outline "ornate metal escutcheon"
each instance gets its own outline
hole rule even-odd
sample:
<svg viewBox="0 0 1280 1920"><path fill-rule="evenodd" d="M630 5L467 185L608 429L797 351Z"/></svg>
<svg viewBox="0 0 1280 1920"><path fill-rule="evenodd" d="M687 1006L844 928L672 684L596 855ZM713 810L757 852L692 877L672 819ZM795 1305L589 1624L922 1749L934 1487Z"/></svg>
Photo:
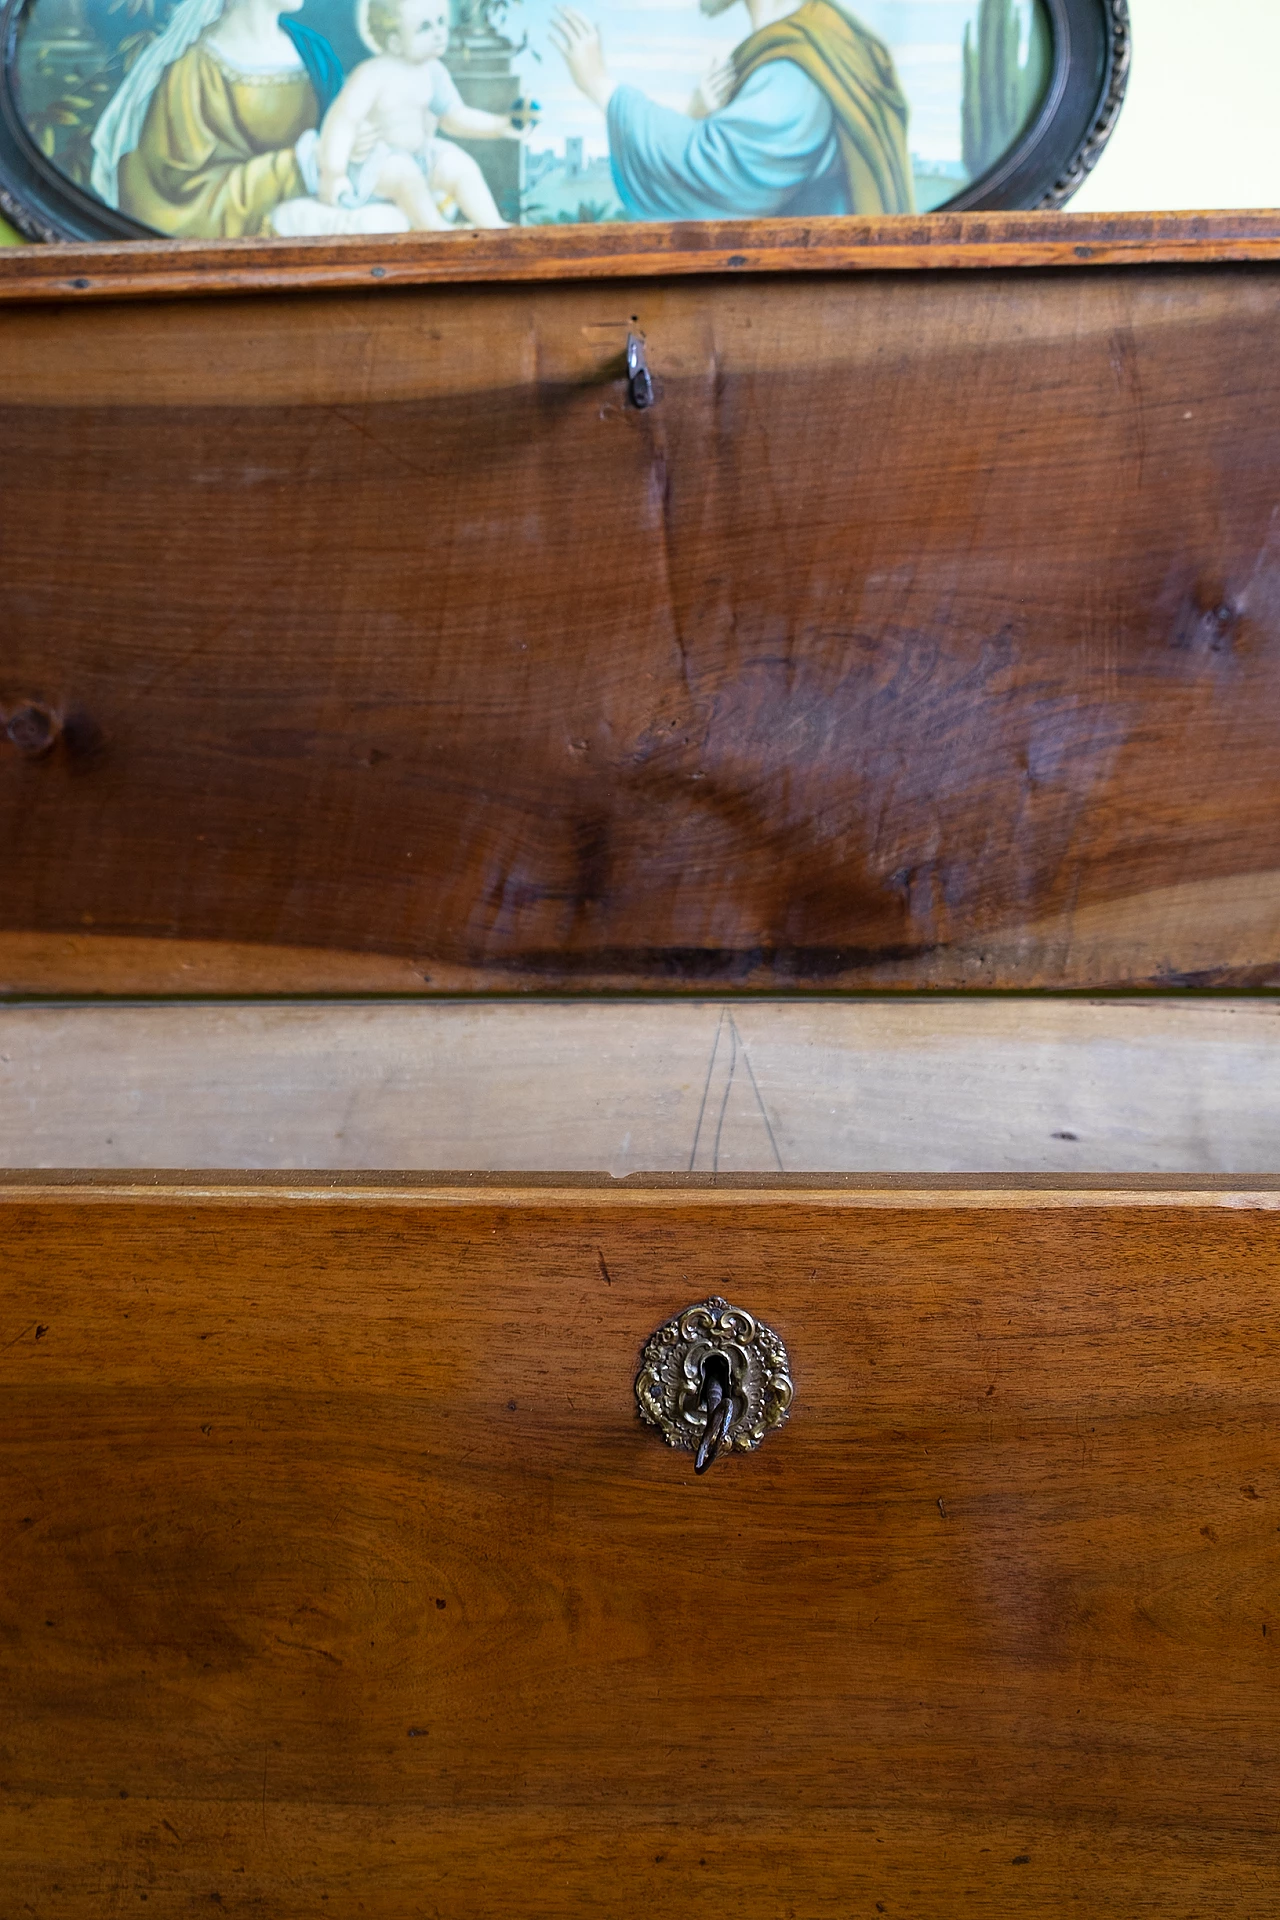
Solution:
<svg viewBox="0 0 1280 1920"><path fill-rule="evenodd" d="M667 1445L696 1453L695 1471L704 1473L720 1451L753 1451L787 1416L794 1394L786 1348L779 1336L749 1313L717 1295L685 1309L659 1327L646 1344L635 1388L641 1419L660 1430Z"/></svg>

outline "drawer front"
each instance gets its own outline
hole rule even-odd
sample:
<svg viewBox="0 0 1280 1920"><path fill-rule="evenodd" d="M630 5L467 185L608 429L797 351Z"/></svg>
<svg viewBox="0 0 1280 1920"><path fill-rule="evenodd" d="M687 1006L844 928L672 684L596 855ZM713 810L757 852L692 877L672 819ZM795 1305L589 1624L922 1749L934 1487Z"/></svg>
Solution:
<svg viewBox="0 0 1280 1920"><path fill-rule="evenodd" d="M766 1916L1131 1914L1259 1916L1279 1912L1273 1835L1280 1774L1280 1240L1275 1193L838 1189L235 1185L5 1188L0 1433L7 1543L0 1572L6 1674L0 1833L0 1914L153 1914L563 1915L709 1906ZM633 1386L644 1341L672 1312L715 1292L752 1311L786 1340L797 1393L787 1425L703 1475L638 1420Z"/></svg>

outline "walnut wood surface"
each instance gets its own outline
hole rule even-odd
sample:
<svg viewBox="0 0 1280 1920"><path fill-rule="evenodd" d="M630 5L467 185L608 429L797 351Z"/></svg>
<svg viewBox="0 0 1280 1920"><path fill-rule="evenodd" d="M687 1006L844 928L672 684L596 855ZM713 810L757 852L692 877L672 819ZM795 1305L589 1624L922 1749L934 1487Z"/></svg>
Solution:
<svg viewBox="0 0 1280 1920"><path fill-rule="evenodd" d="M1275 261L1280 255L1280 221L1274 211L1212 211L1191 213L1094 214L1006 213L707 222L614 224L339 240L109 243L28 248L0 258L0 302L156 297L269 289L300 291L377 284L444 284L803 272L965 269L1097 265Z"/></svg>
<svg viewBox="0 0 1280 1920"><path fill-rule="evenodd" d="M663 1189L294 1182L292 1197L262 1181L24 1186L0 1185L4 1683L0 1911L90 1920L136 1912L483 1917L717 1908L784 1920L1151 1914L1257 1920L1276 1913L1274 1809L1280 1783L1277 1234L1275 1191L1035 1191L1034 1183ZM634 1418L631 1382L642 1339L673 1309L719 1288L767 1318L788 1340L799 1392L787 1429L701 1481Z"/></svg>
<svg viewBox="0 0 1280 1920"><path fill-rule="evenodd" d="M466 989L1273 985L1280 981L1280 771L1273 726L1280 672L1280 397L1273 362L1280 275L1264 220L1111 223L1130 264L1009 270L960 223L959 257L983 271L684 277L688 248L667 278L307 290L301 266L280 266L293 292L0 307L5 366L1 706L15 743L0 743L1 917L5 984L45 991L83 979L86 940L103 988L162 988L194 953L209 987ZM217 278L213 254L146 248L101 255L162 293L174 263ZM647 413L626 405L621 350L633 326L644 331L660 399ZM981 228L1058 248L1092 229L1022 218ZM1194 266L1161 264L1170 245L1199 249ZM420 246L403 257L419 280L437 255ZM859 258L902 264L868 233Z"/></svg>

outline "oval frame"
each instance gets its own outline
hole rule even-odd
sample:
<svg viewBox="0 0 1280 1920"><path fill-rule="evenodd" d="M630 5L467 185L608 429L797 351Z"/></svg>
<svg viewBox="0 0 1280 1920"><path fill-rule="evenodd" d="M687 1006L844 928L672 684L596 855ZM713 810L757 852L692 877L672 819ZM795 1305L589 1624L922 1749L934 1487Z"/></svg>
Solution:
<svg viewBox="0 0 1280 1920"><path fill-rule="evenodd" d="M1079 189L1103 151L1122 108L1129 75L1132 47L1128 0L1044 0L1053 38L1053 66L1045 102L1020 140L990 170L932 212L1058 209ZM151 240L164 237L87 194L48 161L23 124L12 81L21 22L32 0L4 0L0 8L0 212L26 239L37 242Z"/></svg>

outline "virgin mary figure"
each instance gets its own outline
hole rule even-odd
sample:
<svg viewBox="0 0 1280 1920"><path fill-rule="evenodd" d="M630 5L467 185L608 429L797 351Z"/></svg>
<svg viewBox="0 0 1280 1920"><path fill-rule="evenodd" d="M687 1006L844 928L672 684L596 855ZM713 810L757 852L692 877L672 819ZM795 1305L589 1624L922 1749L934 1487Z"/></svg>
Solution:
<svg viewBox="0 0 1280 1920"><path fill-rule="evenodd" d="M299 139L318 124L343 83L343 69L330 43L320 33L284 16L296 11L303 0L181 0L163 33L139 56L99 121L93 139L92 189L106 202L165 235L184 238L237 237L272 232L271 215L279 204L307 193L296 150Z"/></svg>

